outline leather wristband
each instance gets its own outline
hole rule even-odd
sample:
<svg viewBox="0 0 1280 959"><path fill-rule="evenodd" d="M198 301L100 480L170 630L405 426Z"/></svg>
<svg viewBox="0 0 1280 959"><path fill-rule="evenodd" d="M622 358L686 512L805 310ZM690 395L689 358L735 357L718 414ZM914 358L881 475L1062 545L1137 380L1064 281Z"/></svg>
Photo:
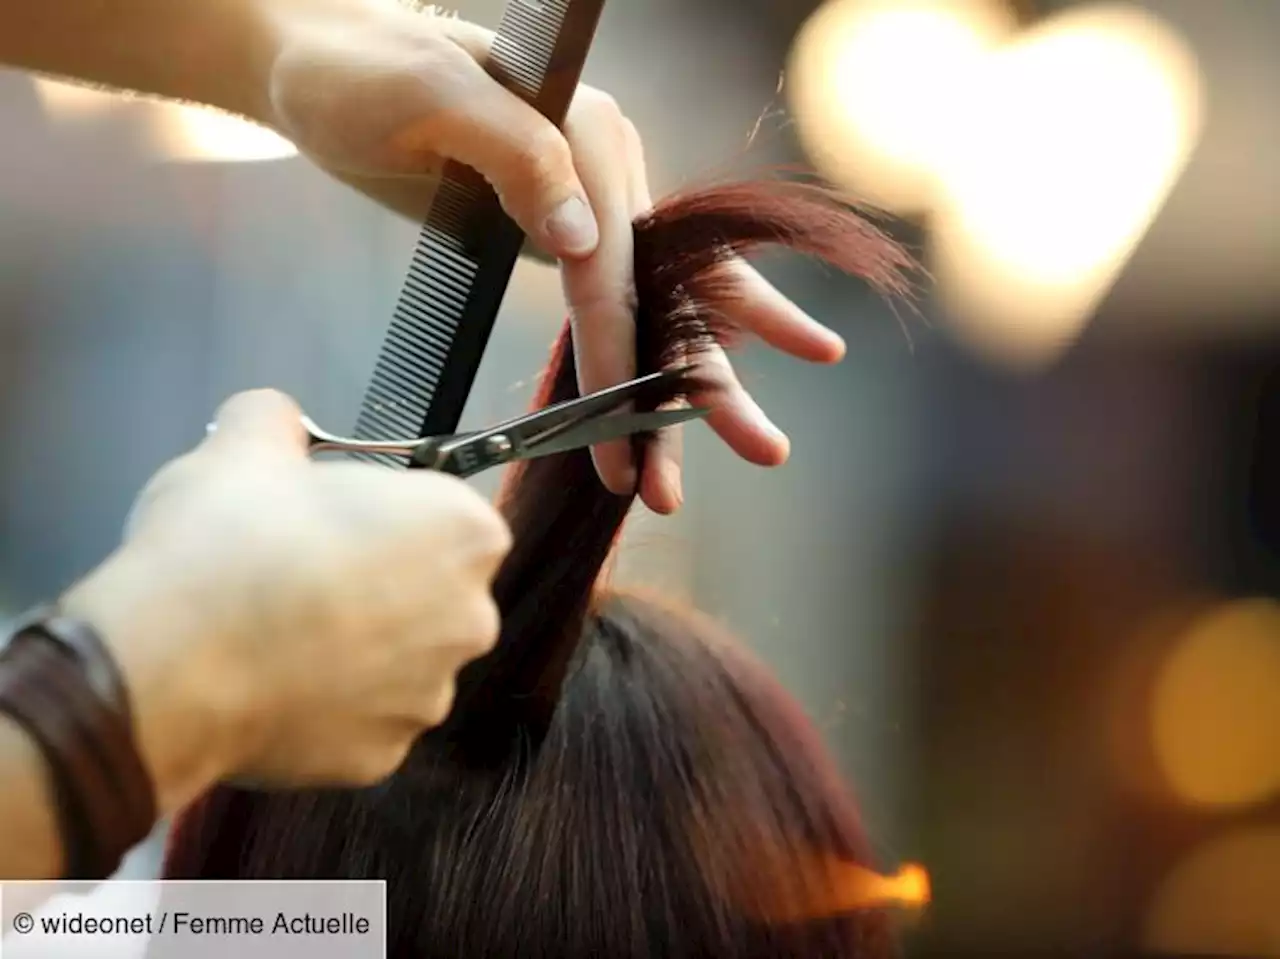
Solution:
<svg viewBox="0 0 1280 959"><path fill-rule="evenodd" d="M48 606L25 616L10 632L9 640L0 650L0 711L22 726L39 746L50 769L64 851L64 878L101 881L114 873L127 853L151 832L157 813L154 787L135 743L131 703L122 676L100 636L89 624L60 615Z"/></svg>

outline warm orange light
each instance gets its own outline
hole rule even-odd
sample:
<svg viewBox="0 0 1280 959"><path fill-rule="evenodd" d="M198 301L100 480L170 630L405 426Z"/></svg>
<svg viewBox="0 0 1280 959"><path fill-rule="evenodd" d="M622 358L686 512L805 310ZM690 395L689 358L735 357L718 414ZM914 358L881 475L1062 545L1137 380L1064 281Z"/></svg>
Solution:
<svg viewBox="0 0 1280 959"><path fill-rule="evenodd" d="M148 103L152 139L155 150L162 157L173 162L256 162L286 159L296 156L298 152L294 145L274 132L242 118L198 106L164 102Z"/></svg>
<svg viewBox="0 0 1280 959"><path fill-rule="evenodd" d="M891 907L917 909L928 904L930 897L930 884L928 873L919 864L905 864L894 875L883 875L855 864L835 862L828 867L832 882L832 899L824 904L820 914L830 915L867 909Z"/></svg>
<svg viewBox="0 0 1280 959"><path fill-rule="evenodd" d="M928 873L920 864L907 864L902 867L897 875L889 880L896 895L896 901L903 905L914 907L922 907L928 904L931 898L931 885Z"/></svg>
<svg viewBox="0 0 1280 959"><path fill-rule="evenodd" d="M919 864L905 864L894 874L886 875L857 864L835 860L826 860L817 866L801 885L807 891L807 898L791 897L784 903L775 903L770 920L776 922L800 922L866 910L891 908L917 910L926 906L931 899L930 881L927 871Z"/></svg>
<svg viewBox="0 0 1280 959"><path fill-rule="evenodd" d="M1242 806L1262 801L1280 792L1280 604L1269 600L1251 600L1224 605L1196 621L1165 662L1158 676L1151 704L1154 752L1167 781L1180 796L1193 803L1217 806Z"/></svg>
<svg viewBox="0 0 1280 959"><path fill-rule="evenodd" d="M130 101L124 96L118 93L80 84L75 84L47 78L36 78L35 87L39 100L51 118L57 122L76 122L104 117Z"/></svg>
<svg viewBox="0 0 1280 959"><path fill-rule="evenodd" d="M1280 957L1280 827L1237 832L1200 848L1174 870L1158 891L1147 917L1145 936L1147 947L1167 954Z"/></svg>

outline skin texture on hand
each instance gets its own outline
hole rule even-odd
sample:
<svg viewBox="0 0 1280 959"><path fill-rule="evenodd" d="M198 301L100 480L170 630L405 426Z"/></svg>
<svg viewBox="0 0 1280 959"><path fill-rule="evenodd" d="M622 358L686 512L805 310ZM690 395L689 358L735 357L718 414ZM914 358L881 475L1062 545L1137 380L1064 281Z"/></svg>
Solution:
<svg viewBox="0 0 1280 959"><path fill-rule="evenodd" d="M230 778L269 787L372 784L395 771L422 730L441 723L451 708L457 671L492 648L500 626L490 584L510 545L510 533L496 511L467 485L443 474L392 471L353 462L316 463L309 460L298 406L281 394L263 391L236 396L223 407L213 436L157 473L136 502L122 547L62 597L62 611L95 626L121 668L131 699L140 751L154 782L161 816L176 811L218 780ZM61 857L43 760L19 728L0 718L0 876L41 877L55 875Z"/></svg>
<svg viewBox="0 0 1280 959"><path fill-rule="evenodd" d="M632 219L652 207L641 137L613 98L589 87L579 87L562 132L497 84L482 69L494 35L466 21L409 10L391 0L360 3L326 21L318 17L282 30L283 48L272 75L273 125L332 175L400 213L421 220L429 208L436 176L447 156L476 168L496 188L505 208L539 247L559 257L584 392L609 387L634 375L633 270ZM841 338L806 315L744 262L733 270L739 282L736 324L773 347L811 362L834 363L844 356ZM723 351L714 350L698 361L715 390L694 400L714 407L708 423L740 456L759 465L776 465L788 458L789 442L742 387ZM671 512L681 504L681 436L671 429L649 457L638 487L645 503L657 512ZM605 485L619 493L636 488L630 444L618 441L593 451ZM578 198L595 228L555 229L556 211Z"/></svg>
<svg viewBox="0 0 1280 959"><path fill-rule="evenodd" d="M461 19L433 14L397 0L119 0L108 3L60 0L23 2L0 3L0 62L151 94L192 100L242 114L277 130L330 174L393 210L420 221L427 213L445 157L473 166L496 188L505 208L539 248L559 259L584 391L615 385L634 373L632 219L652 205L640 136L614 99L596 89L579 87L562 133L483 70L494 35ZM814 321L745 264L739 264L736 326L784 352L812 362L836 363L846 349L839 336ZM787 459L789 444L740 384L724 352L713 351L698 361L716 389L695 401L715 408L707 422L739 455L756 464L775 465ZM655 511L670 512L680 504L680 433L664 436L638 482L643 500ZM620 441L593 451L603 481L617 493L636 488L630 445Z"/></svg>
<svg viewBox="0 0 1280 959"><path fill-rule="evenodd" d="M417 733L444 720L451 705L456 671L491 648L499 626L489 584L509 544L509 533L495 510L465 484L441 474L391 471L352 462L318 463L309 460L297 405L279 394L263 391L239 395L222 408L216 431L198 449L162 468L137 501L122 549L66 596L64 607L98 626L120 660L138 705L140 736L158 782L168 787L161 808L180 806L213 777L229 775L267 785L374 782L395 770ZM199 758L185 749L183 729L174 743L175 721L206 744Z"/></svg>

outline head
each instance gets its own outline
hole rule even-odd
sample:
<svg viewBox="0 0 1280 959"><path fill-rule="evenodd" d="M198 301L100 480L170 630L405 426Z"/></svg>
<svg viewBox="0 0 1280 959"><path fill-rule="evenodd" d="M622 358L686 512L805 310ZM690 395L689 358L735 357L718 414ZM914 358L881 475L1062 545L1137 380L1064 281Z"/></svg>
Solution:
<svg viewBox="0 0 1280 959"><path fill-rule="evenodd" d="M423 736L399 773L379 788L271 795L221 788L202 799L177 823L165 867L173 878L387 878L390 956L420 959L463 956L646 959L650 957L879 957L889 952L888 918L845 889L850 870L872 865L855 806L809 720L763 666L712 622L651 597L608 590L599 578L632 501L605 491L586 452L522 463L508 474L500 499L516 544L494 583L504 626L496 649L460 675L454 711L444 725ZM833 195L814 186L778 182L721 187L671 198L636 223L637 355L641 374L681 362L731 337L732 258L768 241L810 253L894 293L910 259ZM536 405L578 395L568 330L556 345ZM692 373L665 395L645 397L645 406L704 395L717 387Z"/></svg>

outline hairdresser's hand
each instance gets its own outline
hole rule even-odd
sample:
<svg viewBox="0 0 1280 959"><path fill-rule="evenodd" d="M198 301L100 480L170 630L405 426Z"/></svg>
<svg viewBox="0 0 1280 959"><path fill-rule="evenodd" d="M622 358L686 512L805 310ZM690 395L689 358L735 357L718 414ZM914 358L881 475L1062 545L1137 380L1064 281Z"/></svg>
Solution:
<svg viewBox="0 0 1280 959"><path fill-rule="evenodd" d="M212 775L275 785L373 782L393 772L420 731L444 720L451 706L456 671L492 648L499 618L490 591L491 579L509 544L509 532L495 511L465 484L440 474L394 472L354 463L310 462L296 404L280 394L264 391L238 395L220 410L216 431L194 451L161 469L137 502L124 547L65 598L73 613L94 622L116 648L138 700L144 751L160 769L156 778L180 792L204 786L200 769L173 770L191 762L172 741L173 726L195 717L203 726L201 762L218 764Z"/></svg>
<svg viewBox="0 0 1280 959"><path fill-rule="evenodd" d="M562 133L491 78L482 68L493 34L464 21L410 11L394 0L327 0L296 6L302 15L281 18L283 42L272 73L270 122L331 173L389 207L419 220L427 214L442 157L455 159L480 171L496 189L507 211L541 249L561 259L565 291L571 311L582 389L595 391L634 376L632 219L652 206L638 131L609 96L587 87L579 88ZM735 268L741 283L737 325L783 351L816 362L836 362L844 355L843 340L811 319L744 263ZM739 383L724 353L717 350L702 358L706 374L718 385L712 394L694 399L714 407L708 423L738 454L755 463L773 466L787 459L788 443ZM680 432L670 431L658 443L638 484L645 503L659 512L672 512L681 503ZM594 451L605 484L619 494L636 488L629 443L618 442Z"/></svg>

